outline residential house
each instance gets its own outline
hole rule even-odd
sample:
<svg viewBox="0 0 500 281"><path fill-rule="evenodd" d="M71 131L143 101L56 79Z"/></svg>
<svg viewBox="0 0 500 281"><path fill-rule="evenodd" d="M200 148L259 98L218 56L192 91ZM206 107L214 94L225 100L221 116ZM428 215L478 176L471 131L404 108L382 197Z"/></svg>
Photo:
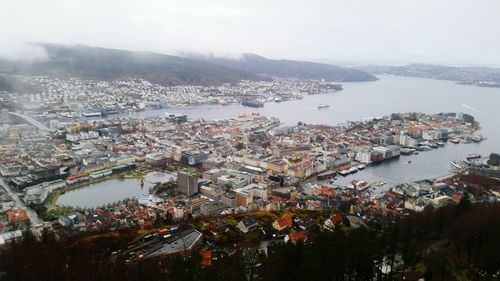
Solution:
<svg viewBox="0 0 500 281"><path fill-rule="evenodd" d="M305 231L293 231L286 235L284 239L285 243L291 242L290 243L296 244L300 242L304 242L307 241L307 237Z"/></svg>
<svg viewBox="0 0 500 281"><path fill-rule="evenodd" d="M247 233L258 225L257 221L255 216L249 216L251 217L246 217L244 218L238 223L237 228L244 233Z"/></svg>
<svg viewBox="0 0 500 281"><path fill-rule="evenodd" d="M289 214L285 214L285 215L278 219L274 221L272 225L274 229L275 229L278 231L282 231L287 228L292 226L293 225L292 220Z"/></svg>

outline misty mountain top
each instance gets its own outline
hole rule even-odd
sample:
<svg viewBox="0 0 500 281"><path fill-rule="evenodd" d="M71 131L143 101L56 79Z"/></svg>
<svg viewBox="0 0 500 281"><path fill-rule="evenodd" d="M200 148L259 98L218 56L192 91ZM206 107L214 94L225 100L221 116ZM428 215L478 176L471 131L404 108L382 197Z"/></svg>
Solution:
<svg viewBox="0 0 500 281"><path fill-rule="evenodd" d="M170 85L195 84L205 85L221 83L233 83L242 80L269 80L268 76L291 77L306 79L324 79L328 81L368 81L377 80L374 76L359 70L347 69L324 64L286 60L270 60L260 56L248 54L243 55L241 59L226 59L197 56L184 57L147 52L140 52L101 48L82 45L66 45L33 43L29 45L39 53L36 60L14 60L0 59L0 72L10 74L62 76L68 76L92 79L118 79L128 77L141 78L162 85Z"/></svg>

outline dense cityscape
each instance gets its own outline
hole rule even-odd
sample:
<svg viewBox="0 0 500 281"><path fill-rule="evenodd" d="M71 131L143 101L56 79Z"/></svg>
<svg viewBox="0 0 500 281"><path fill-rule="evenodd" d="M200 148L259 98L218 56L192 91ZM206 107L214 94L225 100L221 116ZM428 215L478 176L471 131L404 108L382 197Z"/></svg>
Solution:
<svg viewBox="0 0 500 281"><path fill-rule="evenodd" d="M331 91L341 90L341 85L319 80L302 80L290 78L276 78L269 81L242 81L236 84L228 84L209 86L188 85L178 86L163 86L141 79L133 79L110 81L83 80L75 78L64 79L47 77L19 76L10 77L23 84L26 88L35 89L34 94L5 93L0 97L3 102L12 102L21 106L26 111L39 111L43 118L53 118L98 117L113 114L133 112L170 106L183 106L201 104L218 104L225 105L249 100L262 102L269 101L284 101L292 99L301 99L306 94L316 94Z"/></svg>
<svg viewBox="0 0 500 281"><path fill-rule="evenodd" d="M2 1L0 32L0 281L397 281L500 281L500 132L498 108L500 98L500 32L500 1L402 1L294 0L252 1L90 0Z"/></svg>
<svg viewBox="0 0 500 281"><path fill-rule="evenodd" d="M464 198L477 203L498 201L499 182L492 178L498 175L498 154L492 154L489 159L477 154L451 163L454 171L447 176L393 185L384 182L358 179L338 184L337 179L388 161L406 161L401 158L420 153L430 153L445 146L479 143L487 138L476 133L481 124L471 115L463 113L393 113L388 116L359 121L348 121L337 126L308 124L284 125L278 118L262 116L256 112L222 120L194 120L185 114L169 114L148 118L135 118L119 113L196 103L244 102L249 96L257 96L263 102L279 102L321 92L330 95L342 88L331 89L325 82L278 79L272 82L242 82L235 86L206 87L194 86L163 87L144 81L134 80L107 82L50 79L46 77L22 77L23 81L40 87L41 93L21 95L3 92L1 98L10 108L2 108L0 138L1 142L0 183L4 189L0 194L2 215L0 243L7 244L22 238L27 231L41 237L46 231L65 236L83 232L92 233L141 230L143 239L112 253L129 263L146 259L200 253L203 265L208 266L221 255L231 255L250 239L253 243L251 247L259 253L267 253L269 248L281 243L304 243L314 241L318 230L333 232L348 228L382 229L381 219L388 216L401 218L427 209L459 204ZM129 180L142 194L99 205L85 206L84 201L64 206L58 199L90 185L96 186L111 180L120 180L114 184L122 185Z"/></svg>

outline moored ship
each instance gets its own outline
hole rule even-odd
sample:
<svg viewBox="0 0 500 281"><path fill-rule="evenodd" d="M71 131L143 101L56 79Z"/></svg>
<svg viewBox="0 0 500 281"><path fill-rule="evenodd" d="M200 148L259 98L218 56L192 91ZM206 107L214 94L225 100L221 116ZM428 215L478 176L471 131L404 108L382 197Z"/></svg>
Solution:
<svg viewBox="0 0 500 281"><path fill-rule="evenodd" d="M359 180L353 180L351 183L357 191L362 191L368 188L371 185L368 182Z"/></svg>
<svg viewBox="0 0 500 281"><path fill-rule="evenodd" d="M256 99L245 99L240 103L244 106L259 108L257 107L263 107L264 105L264 103L263 102Z"/></svg>
<svg viewBox="0 0 500 281"><path fill-rule="evenodd" d="M88 111L90 112L86 112L82 115L85 117L101 117L102 113L101 111Z"/></svg>
<svg viewBox="0 0 500 281"><path fill-rule="evenodd" d="M470 154L468 154L466 158L469 160L478 159L480 159L482 156L480 154L472 153Z"/></svg>
<svg viewBox="0 0 500 281"><path fill-rule="evenodd" d="M450 164L455 168L459 170L463 169L463 166L461 166L459 161L451 161Z"/></svg>

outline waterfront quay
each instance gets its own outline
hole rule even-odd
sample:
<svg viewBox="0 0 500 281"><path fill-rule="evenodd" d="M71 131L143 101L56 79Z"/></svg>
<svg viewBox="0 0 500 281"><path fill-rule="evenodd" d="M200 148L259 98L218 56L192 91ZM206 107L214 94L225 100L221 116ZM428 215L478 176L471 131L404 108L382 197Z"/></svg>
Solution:
<svg viewBox="0 0 500 281"><path fill-rule="evenodd" d="M481 141L482 137L473 134L480 126L473 116L461 113L424 114L420 113L399 113L369 120L348 122L336 126L300 124L283 127L279 119L252 114L221 120L193 120L168 116L142 119L120 118L97 120L90 122L61 122L47 135L31 125L5 124L0 131L0 174L8 186L2 196L2 231L8 233L29 228L30 213L34 210L49 221L41 226L65 230L94 231L109 229L134 228L150 229L155 226L188 219L262 211L305 210L311 211L346 212L363 218L374 209L405 214L409 210L417 212L422 205L442 205L455 202L465 190L458 188L446 191L439 183L431 182L419 194L434 194L429 199L415 200L414 207L393 203L400 194L397 189L388 192L376 192L381 183L354 181L347 185L337 185L335 179L346 172L353 173L360 169L370 169L370 165L396 158L405 153L429 153L443 145L467 145L462 143ZM174 176L143 191L141 195L108 202L99 207L58 206L51 195L66 192L83 192L87 183L126 173L134 174L137 179L144 179L139 170L168 172Z"/></svg>
<svg viewBox="0 0 500 281"><path fill-rule="evenodd" d="M301 99L306 95L335 92L342 89L342 85L318 80L304 80L289 78L273 78L268 81L249 81L245 80L232 84L224 84L208 86L193 85L163 86L141 79L128 79L111 81L89 80L70 78L66 79L42 76L16 76L12 78L37 90L32 93L12 93L0 92L0 100L11 103L14 107L28 111L36 117L46 120L61 118L91 118L102 117L122 113L126 114L139 111L172 107L176 108L191 105L214 104L226 105L236 103L241 103L260 108L265 102L278 102L290 100Z"/></svg>

